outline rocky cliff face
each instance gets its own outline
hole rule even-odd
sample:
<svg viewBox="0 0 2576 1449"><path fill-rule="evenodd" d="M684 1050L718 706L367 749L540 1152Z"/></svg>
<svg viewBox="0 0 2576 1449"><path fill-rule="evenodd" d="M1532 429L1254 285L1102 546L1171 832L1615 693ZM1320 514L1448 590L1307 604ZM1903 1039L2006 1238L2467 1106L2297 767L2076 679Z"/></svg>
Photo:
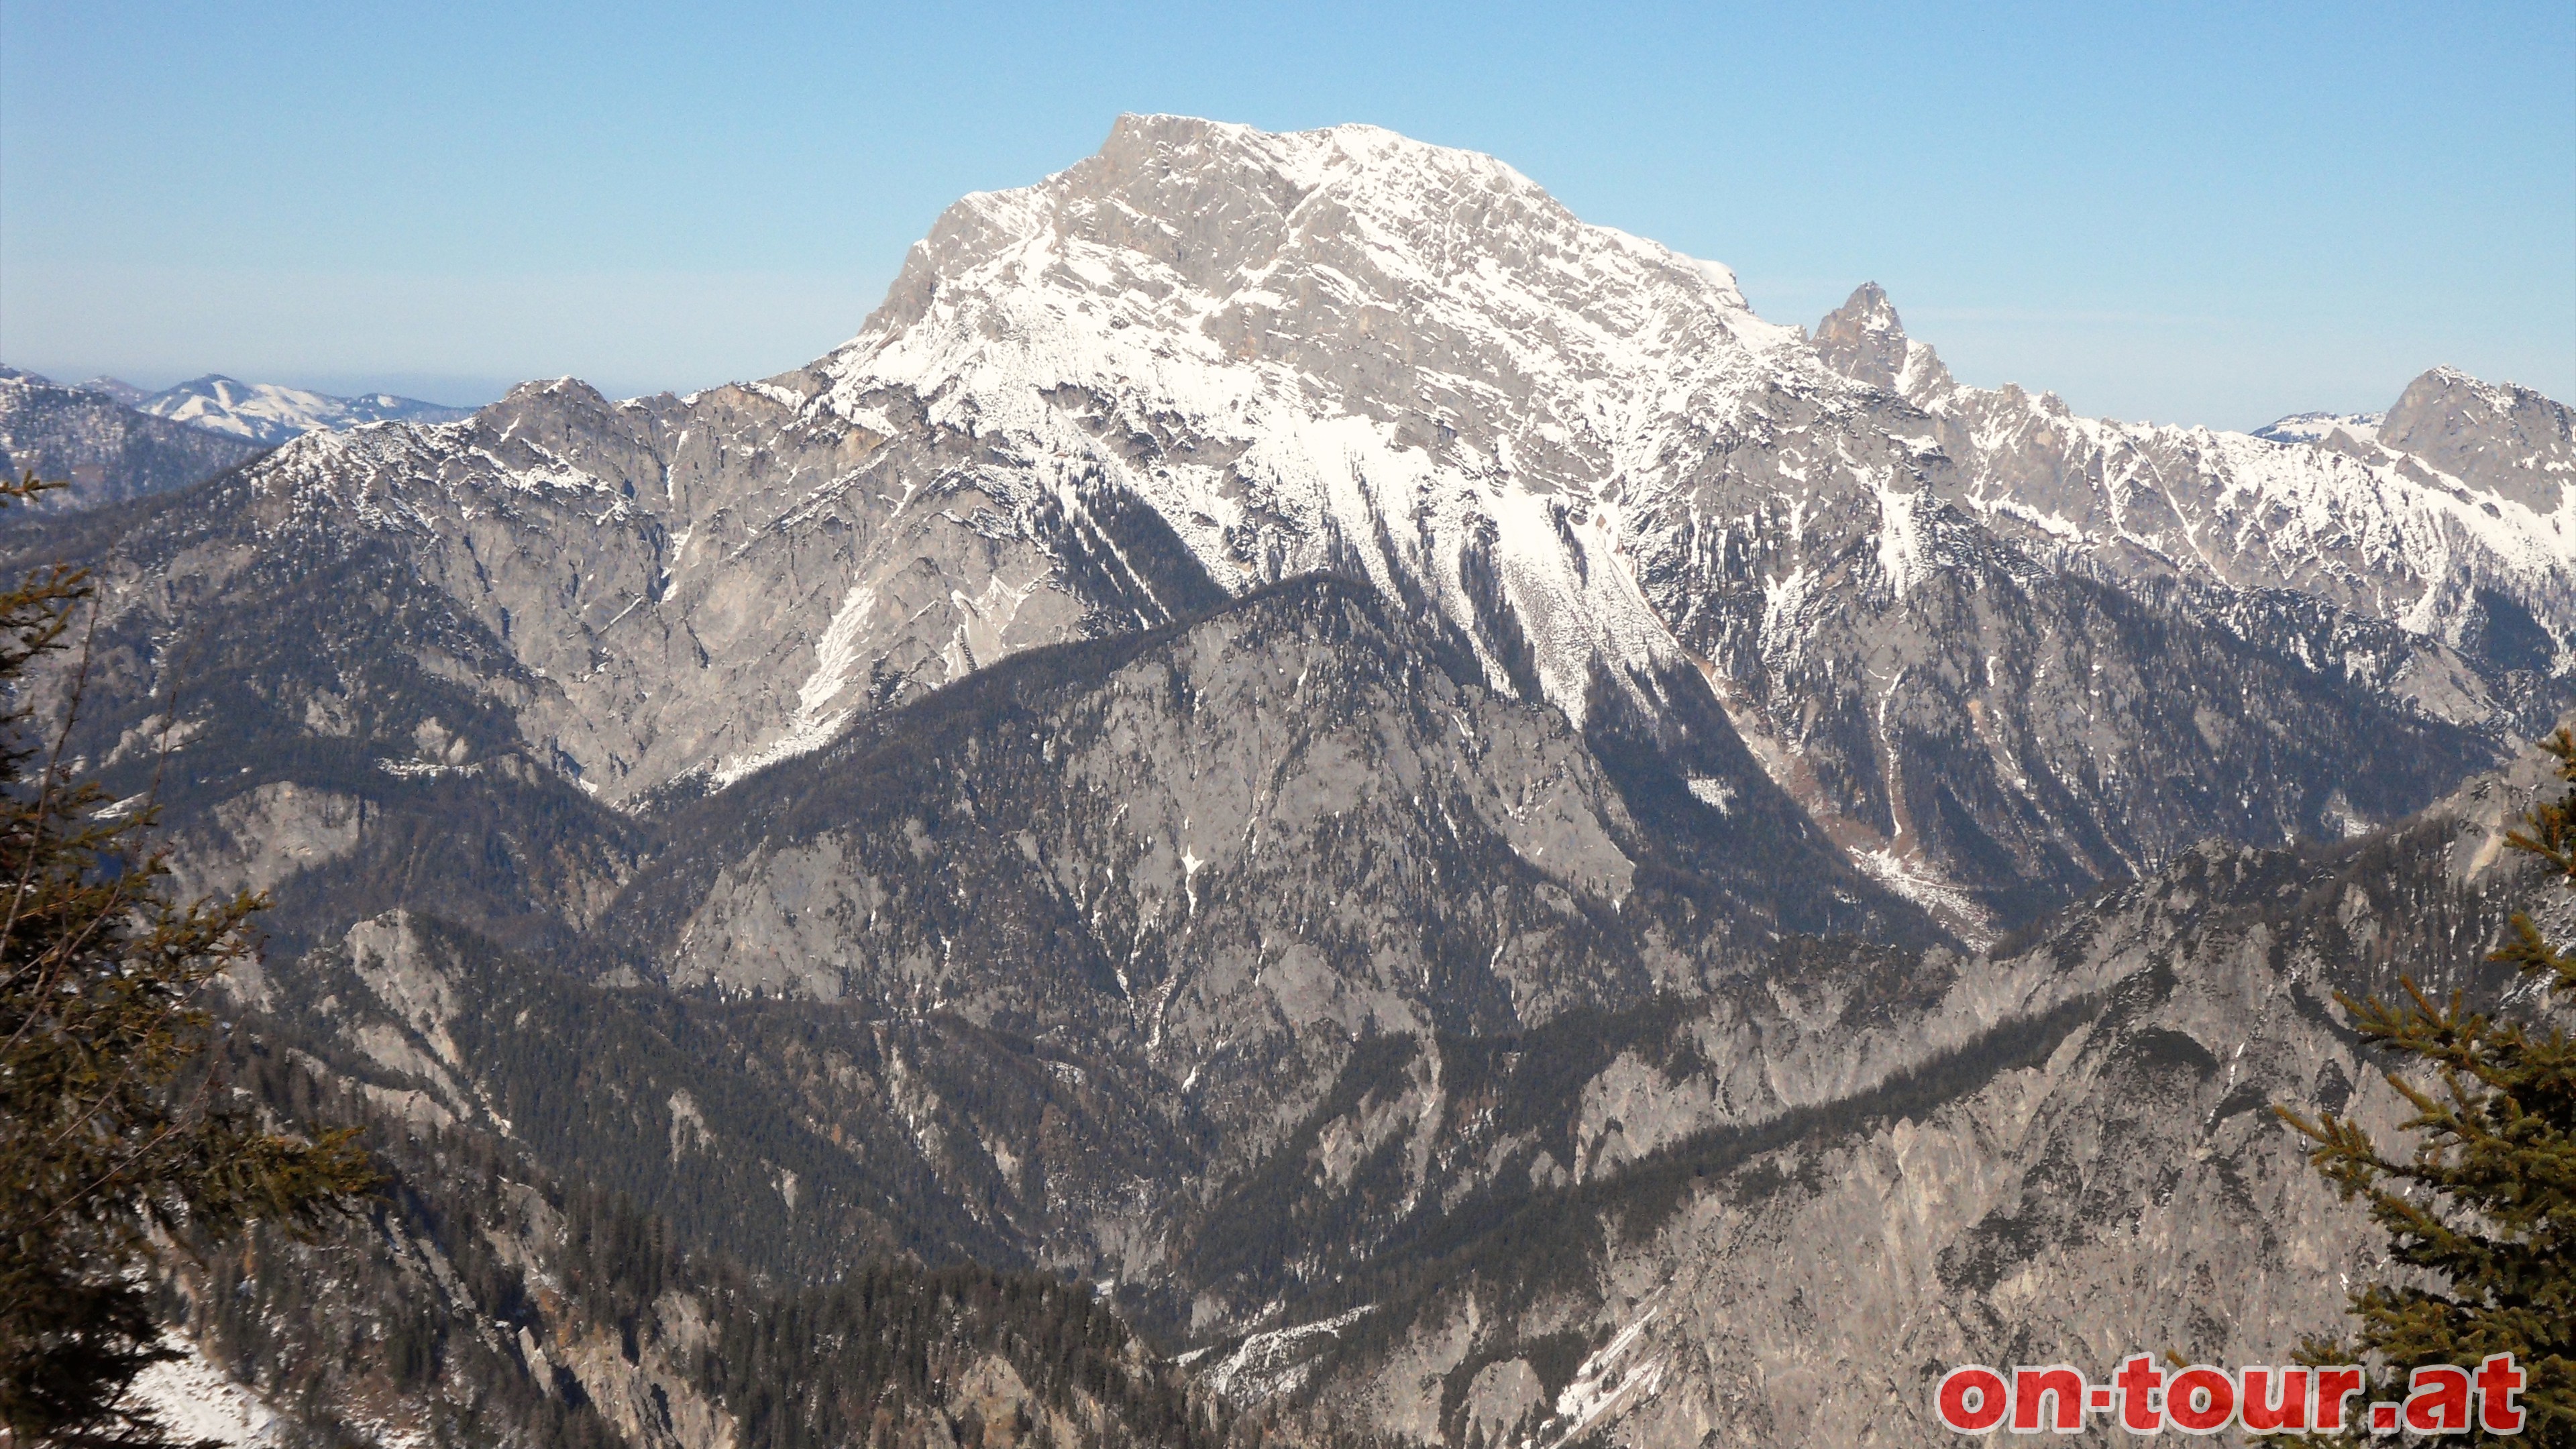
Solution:
<svg viewBox="0 0 2576 1449"><path fill-rule="evenodd" d="M2563 485L2576 477L2576 413L2526 387L2483 382L2449 367L2438 367L2418 377L2379 422L2373 441L2413 458L2484 493L2516 502L2544 514L2555 511Z"/></svg>
<svg viewBox="0 0 2576 1449"><path fill-rule="evenodd" d="M255 883L276 893L276 952L259 1000L313 1050L441 1122L511 1124L562 1168L630 1179L638 1158L716 1162L759 1190L700 1218L673 1181L633 1189L692 1228L809 1265L857 1236L1150 1280L1205 1207L1199 1183L1255 1161L1335 1083L1366 1039L1490 1035L1702 991L1765 965L1784 936L1846 930L1901 944L1941 940L1937 926L1843 860L1746 756L1726 776L1684 781L1598 760L1557 713L1489 691L1466 661L1428 650L1362 586L1316 578L1264 590L1194 624L1019 656L646 827L532 785L451 706L445 747L391 762L358 729L340 793L276 778L282 762L218 735L184 745L234 791L184 835L191 887ZM607 1060L640 1077L568 1114L563 1076ZM434 821L480 822L507 856L475 862L440 837ZM649 1024L606 982L675 1005L690 1025ZM751 1063L759 1084L709 1079L698 1059ZM586 1004L570 1014L543 984L569 970ZM823 1032L772 1063L778 1031ZM541 970L518 953L541 946L560 954ZM683 1042L645 1051L631 1032Z"/></svg>
<svg viewBox="0 0 2576 1449"><path fill-rule="evenodd" d="M1957 469L1951 495L1990 528L2057 566L2127 587L2175 579L2184 608L2256 646L2364 684L2433 719L2536 730L2566 701L2555 682L2569 635L2561 486L2575 464L2566 409L2526 389L2489 385L2444 368L2423 375L2388 415L2284 420L2259 438L2074 418L2052 395L1959 387L1930 347L1907 337L1884 292L1868 284L1818 327L1818 350L1833 367L1922 407ZM2296 597L2304 621L2285 618L2278 603Z"/></svg>
<svg viewBox="0 0 2576 1449"><path fill-rule="evenodd" d="M2174 818L2097 826L2111 796L2094 782L2121 757L2189 736L2100 708L2090 737L2072 738L2052 720L2046 668L2014 635L2110 639L2114 659L2057 660L2059 683L2106 663L2138 679L2132 700L2200 693L2170 658L2136 657L2093 599L2067 596L2068 530L2118 550L2134 530L2081 509L2056 533L2030 520L2067 517L2068 466L2045 470L1925 423L1921 399L1854 385L1830 365L1838 354L1753 319L1723 271L1579 222L1507 168L1358 127L1282 138L1173 118L1131 118L1098 156L1032 189L961 202L917 250L887 305L858 339L812 371L829 384L813 406L854 418L906 397L1029 458L1085 457L1155 507L1219 581L1302 567L1345 567L1456 627L1490 677L1588 723L1615 704L1664 722L1699 674L1775 772L1861 858L1975 921L2009 921L2213 829L2253 840L2316 832L2336 813L2385 820L2385 805L2334 804L2299 762L2251 772L2196 758L2194 774L2313 783L2295 799L2175 803ZM2223 593L2291 589L2368 624L2405 613L2419 635L2493 572L2558 619L2569 595L2557 525L2527 508L2498 522L2439 486L2372 474L2334 455L2246 442L2215 445L2195 476L2203 494L2271 496L2270 506L2225 505L2238 559L2216 570L2107 572L2158 634L2196 632L2201 618L2135 583L2183 575ZM2321 659L2279 633L2246 642L2330 679L2363 674L2376 703L2470 730L2518 719L2497 684L2454 656L2389 637ZM2331 518L2364 535L2344 559L2319 545ZM2143 487L2133 466L2103 464L2124 502ZM2494 543L2483 565L2450 557L2471 535ZM2436 756L2466 762L2474 746L2424 741ZM1962 689L1962 657L1997 676ZM2177 652L2204 657L2222 647L2185 638Z"/></svg>
<svg viewBox="0 0 2576 1449"><path fill-rule="evenodd" d="M2569 557L2560 486L2569 470L2566 410L2525 389L2491 386L2443 368L2424 375L2377 429L2335 428L2314 444L2074 417L2054 395L1959 386L1930 347L1907 336L1883 291L1867 284L1818 327L1818 351L1830 365L1921 408L1957 470L1946 492L1990 527L2041 556L2110 578L2173 576L2239 589L2289 589L2454 642L2483 588L2504 592L2555 640L2568 632Z"/></svg>
<svg viewBox="0 0 2576 1449"><path fill-rule="evenodd" d="M125 576L144 583L146 563L178 570L186 585L224 591L239 571L291 558L318 570L364 555L391 559L507 664L506 706L524 746L551 771L610 803L730 781L769 761L820 746L855 717L1028 646L1159 623L1224 597L1166 547L1154 516L1076 485L1046 502L1030 529L1006 518L973 470L973 441L936 432L889 439L837 420L806 421L756 387L615 405L570 381L525 387L466 423L431 429L398 425L306 437L266 466L124 541ZM136 593L135 628L168 629L159 600ZM468 687L487 687L492 671L472 670Z"/></svg>
<svg viewBox="0 0 2576 1449"><path fill-rule="evenodd" d="M1288 1322L1331 1326L1246 1338L1230 1361L1265 1364L1270 1391L1326 1398L1425 1438L1557 1443L1601 1433L1629 1444L1947 1442L1922 1406L1945 1364L2068 1361L2106 1366L2137 1344L2166 1345L2195 1362L2259 1362L2337 1317L2347 1283L2386 1270L2377 1233L2318 1180L2270 1104L2323 1104L2389 1131L2410 1110L2354 1050L2333 992L2389 992L2402 970L2434 989L2498 990L2482 955L2526 890L2498 851L2499 781L2392 837L2309 855L2212 850L2094 904L2025 954L1924 964L1873 990L1871 973L1835 969L1772 985L1770 1002L1711 1002L1589 1044L1582 1085L1517 1134L1513 1096L1473 1068L1382 1079L1313 1137L1361 1133L1389 1106L1437 1120L1430 1160L1509 1169L1451 1176L1439 1222L1382 1256L1308 1279ZM1566 1043L1529 1038L1518 1069ZM1479 1188L1508 1207L1475 1208Z"/></svg>
<svg viewBox="0 0 2576 1449"><path fill-rule="evenodd" d="M245 1078L361 1125L392 1181L362 1212L301 1235L256 1228L239 1241L185 1258L167 1282L166 1309L188 1358L150 1371L141 1394L185 1433L282 1449L339 1444L550 1444L679 1449L863 1441L910 1449L1037 1444L1094 1449L1187 1442L1241 1449L1344 1442L1273 1411L1256 1421L1144 1346L1083 1283L977 1267L844 1259L827 1284L781 1285L700 1242L683 1250L661 1222L593 1186L564 1184L501 1132L442 1115L409 1096L352 1085L315 1059L243 1032L227 1044ZM358 955L369 981L398 992L442 973L393 920Z"/></svg>
<svg viewBox="0 0 2576 1449"><path fill-rule="evenodd" d="M1990 953L1801 940L1701 983L1647 981L1509 1011L1510 964L1481 986L1434 961L1446 991L1416 990L1402 940L1374 939L1324 973L1228 966L1226 924L1320 909L1313 899L1245 900L1211 864L1164 880L1131 852L1117 875L1176 893L1184 927L1139 957L1086 965L1080 927L996 866L1053 874L1068 857L1005 767L966 773L1037 712L974 729L917 706L926 736L764 778L779 788L756 835L689 838L699 875L758 882L701 896L648 869L612 917L640 911L631 939L672 942L669 922L701 898L736 908L708 951L769 965L819 941L843 955L840 1001L606 986L406 912L361 922L340 942L271 968L249 1008L273 1036L415 1135L494 1132L559 1172L632 1190L690 1241L724 1243L792 1276L884 1249L1042 1263L1096 1282L1233 1403L1451 1444L1607 1435L1616 1443L1940 1441L1917 1410L1940 1363L2108 1359L2146 1336L2196 1359L2257 1361L2335 1320L2345 1278L2377 1270L2376 1237L2317 1181L2269 1105L2333 1106L2389 1128L2401 1107L2353 1045L2332 993L2386 991L2399 971L2492 1000L2503 984L2481 960L2510 910L2540 905L2499 838L2532 775L2486 779L2403 830L2327 848L2197 850L2155 879L2102 894L2032 940ZM1294 621L1293 640L1330 624L1299 611L1180 631L1073 697L1114 714L1145 658L1161 669ZM844 838L823 868L799 822L870 817L823 783L840 773L916 821ZM869 969L878 932L848 912L873 880L882 921L922 923L910 981ZM1615 924L1560 925L1537 959L1617 964ZM606 1349L579 1377L679 1369ZM902 791L891 748L960 794ZM1634 824L1570 780L1614 846ZM561 1326L538 1335L548 1363L565 1362ZM701 909L669 961L700 947ZM926 847L928 874L895 864Z"/></svg>

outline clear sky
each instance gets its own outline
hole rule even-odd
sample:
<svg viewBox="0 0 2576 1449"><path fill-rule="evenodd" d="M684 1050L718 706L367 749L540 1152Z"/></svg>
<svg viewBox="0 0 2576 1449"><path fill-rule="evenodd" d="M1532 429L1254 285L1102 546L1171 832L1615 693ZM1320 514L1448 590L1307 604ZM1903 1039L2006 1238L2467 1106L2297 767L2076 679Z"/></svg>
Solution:
<svg viewBox="0 0 2576 1449"><path fill-rule="evenodd" d="M1028 183L1095 150L1119 111L1188 112L1283 130L1357 120L1499 155L1581 214L1731 265L1764 316L1805 324L1874 278L1966 382L2054 387L2087 414L2244 427L2298 408L2383 408L2416 371L2444 362L2576 400L2576 4L1673 6L1154 5L801 7L136 5L0 0L0 361L72 378L108 370L154 386L199 373L478 403L520 377L577 374L621 395L783 371L855 334L913 241L957 194Z"/></svg>

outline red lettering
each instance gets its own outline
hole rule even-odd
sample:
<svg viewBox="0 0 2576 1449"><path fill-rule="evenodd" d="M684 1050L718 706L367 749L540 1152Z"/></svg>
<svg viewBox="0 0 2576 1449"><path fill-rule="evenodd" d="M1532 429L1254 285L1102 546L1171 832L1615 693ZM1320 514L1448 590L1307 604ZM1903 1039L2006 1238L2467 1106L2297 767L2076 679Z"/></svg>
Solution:
<svg viewBox="0 0 2576 1449"><path fill-rule="evenodd" d="M2236 1402L2235 1384L2222 1369L2196 1364L2175 1375L2166 1393L2166 1414L2171 1425L2188 1433L2209 1434L2223 1429L2235 1418Z"/></svg>
<svg viewBox="0 0 2576 1449"><path fill-rule="evenodd" d="M2014 1433L2082 1433L2088 1414L2117 1412L2121 1427L2134 1434L2153 1434L2168 1428L2206 1436L2239 1425L2254 1435L2351 1432L2352 1401L2366 1391L2370 1378L2360 1366L2243 1366L2234 1374L2210 1365L2193 1365L2168 1376L2144 1353L2125 1357L2108 1383L2091 1382L2072 1364L2014 1366L2010 1375L1983 1365L1963 1365L1944 1373L1935 1393L1938 1418L1955 1433L1983 1435L2008 1424ZM2528 1380L2511 1353L2488 1355L2474 1371L2449 1364L2414 1369L2404 1401L2367 1403L2366 1427L2380 1433L2463 1434L2475 1427L2500 1436L2523 1432L2528 1412L2517 1400Z"/></svg>
<svg viewBox="0 0 2576 1449"><path fill-rule="evenodd" d="M2240 1369L2242 1424L2249 1431L2266 1432L2283 1430L2304 1431L2308 1426L2309 1372L2304 1368L2282 1368L2278 1372L2267 1366L2248 1366ZM2276 1398L2272 1388L2277 1380L2279 1391Z"/></svg>
<svg viewBox="0 0 2576 1449"><path fill-rule="evenodd" d="M2315 1371L2316 1399L2315 1428L2326 1431L2340 1431L2346 1428L2348 1401L2362 1392L2366 1380L2363 1371L2357 1366L2346 1365L2320 1368Z"/></svg>
<svg viewBox="0 0 2576 1449"><path fill-rule="evenodd" d="M2066 1364L2043 1367L2020 1366L2015 1369L2012 1430L2017 1433L2037 1432L2046 1426L2060 1433L2079 1433L2084 1427L2085 1381L2080 1371ZM2054 1424L2043 1424L2040 1400L2045 1395L2054 1398Z"/></svg>
<svg viewBox="0 0 2576 1449"><path fill-rule="evenodd" d="M2491 1433L2518 1434L2524 1427L2524 1412L2515 1399L2525 1385L2525 1375L2516 1367L2513 1354L2495 1354L2484 1359L2476 1376L2480 1400L2480 1426Z"/></svg>
<svg viewBox="0 0 2576 1449"><path fill-rule="evenodd" d="M2415 1368L2409 1377L2409 1394L2404 1403L2404 1427L2420 1432L2441 1433L2467 1432L2471 1428L2470 1377L2468 1370L2450 1365L2432 1365Z"/></svg>
<svg viewBox="0 0 2576 1449"><path fill-rule="evenodd" d="M2121 1393L2121 1427L2135 1433L2156 1433L2164 1427L2163 1413L2153 1399L2154 1392L2163 1386L2164 1377L2147 1354L2136 1354L2125 1359L2114 1380Z"/></svg>
<svg viewBox="0 0 2576 1449"><path fill-rule="evenodd" d="M1971 1365L1952 1369L1942 1378L1937 1395L1937 1410L1944 1425L1956 1432L1975 1434L1989 1433L2003 1421L2008 1407L2008 1389L2001 1375L1989 1367Z"/></svg>

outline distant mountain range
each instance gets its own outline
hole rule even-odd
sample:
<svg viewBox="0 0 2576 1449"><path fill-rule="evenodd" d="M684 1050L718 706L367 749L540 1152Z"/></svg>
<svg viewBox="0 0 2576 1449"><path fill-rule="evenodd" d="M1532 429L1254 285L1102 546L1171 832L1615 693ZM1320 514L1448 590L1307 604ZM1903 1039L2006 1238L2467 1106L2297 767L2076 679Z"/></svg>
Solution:
<svg viewBox="0 0 2576 1449"><path fill-rule="evenodd" d="M245 383L220 374L208 374L151 394L113 377L94 378L78 385L155 416L229 434L271 447L307 433L388 421L436 423L468 417L472 411L384 393L345 398L271 383Z"/></svg>
<svg viewBox="0 0 2576 1449"><path fill-rule="evenodd" d="M100 375L74 385L78 390L100 394L129 407L138 407L154 395L150 391L111 376Z"/></svg>
<svg viewBox="0 0 2576 1449"><path fill-rule="evenodd" d="M26 470L68 486L39 496L31 506L34 511L60 513L173 491L200 482L261 453L263 446L248 440L154 416L124 404L106 393L61 385L35 374L0 366L0 466L13 476Z"/></svg>
<svg viewBox="0 0 2576 1449"><path fill-rule="evenodd" d="M385 394L344 398L271 384L247 384L213 373L153 394L110 376L68 386L22 370L0 366L0 465L15 473L26 468L70 486L42 497L35 506L43 512L85 508L190 486L281 443L311 433L386 421L437 423L468 417L471 411Z"/></svg>
<svg viewBox="0 0 2576 1449"><path fill-rule="evenodd" d="M2339 430L2364 443L2374 442L2386 413L2352 413L2306 412L2288 415L2252 432L2251 436L2278 443L2319 443Z"/></svg>

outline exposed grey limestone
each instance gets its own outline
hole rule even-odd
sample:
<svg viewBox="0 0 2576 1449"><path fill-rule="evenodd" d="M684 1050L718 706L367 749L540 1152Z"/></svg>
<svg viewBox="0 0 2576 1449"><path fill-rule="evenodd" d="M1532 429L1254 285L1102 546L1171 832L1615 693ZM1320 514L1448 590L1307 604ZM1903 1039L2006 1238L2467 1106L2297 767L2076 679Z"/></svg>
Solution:
<svg viewBox="0 0 2576 1449"><path fill-rule="evenodd" d="M1479 1371L1470 1383L1465 1400L1465 1420L1468 1440L1490 1443L1517 1439L1536 1427L1536 1421L1546 1404L1541 1380L1525 1358L1509 1358L1490 1363Z"/></svg>
<svg viewBox="0 0 2576 1449"><path fill-rule="evenodd" d="M269 890L301 872L344 857L356 848L364 824L365 802L361 797L302 786L292 781L274 781L222 802L207 813L204 825L187 837L178 856L181 887L192 891Z"/></svg>
<svg viewBox="0 0 2576 1449"><path fill-rule="evenodd" d="M2223 1364L2277 1362L2307 1336L2334 1328L2351 1284L2387 1272L2383 1241L2359 1206L2338 1201L2270 1105L2351 1112L2386 1137L2411 1110L2355 1047L2334 991L2391 991L2397 972L2491 996L2504 983L2478 958L2531 887L2500 845L2501 822L2535 782L2527 771L2475 786L2405 833L2314 860L2214 849L2086 911L2026 956L1957 962L1953 993L2024 972L2063 977L2059 1010L2007 1014L2045 1028L1941 1068L1863 1069L1846 1078L1849 1105L1779 1137L1665 1137L1688 1145L1625 1172L1626 1190L1540 1199L1513 1219L1512 1242L1560 1242L1557 1261L1454 1248L1451 1274L1428 1288L1362 1271L1318 1301L1394 1291L1371 1315L1390 1331L1300 1366L1331 1403L1454 1444L1531 1400L1486 1397L1536 1351L1576 1344L1510 1442L1549 1445L1600 1434L1630 1445L1950 1442L1928 1408L1939 1370L1955 1363L2075 1362L2100 1375L2140 1348ZM1623 1120L1675 1111L1705 1121L1729 1052L1668 1059L1662 1073L1641 1073L1622 1052L1583 1092L1580 1132L1614 1100ZM1940 1022L1956 1008L1900 1009L1891 1024Z"/></svg>
<svg viewBox="0 0 2576 1449"><path fill-rule="evenodd" d="M2447 367L2433 369L2414 380L2378 425L2376 442L2412 456L2471 487L2544 513L2558 509L2566 484L2576 480L2576 412L2531 390L2510 384L2490 384Z"/></svg>
<svg viewBox="0 0 2576 1449"><path fill-rule="evenodd" d="M1074 689L1040 687L1018 666L925 703L893 741L856 740L765 775L675 821L680 869L652 868L628 890L638 949L671 984L737 995L799 995L920 1021L949 1015L1009 1032L1039 1030L1148 1103L1169 1129L1206 1142L1159 1182L1129 1184L1103 1158L970 1128L940 1082L945 1070L890 1033L878 1038L883 1087L927 1164L967 1153L1007 1185L1002 1214L1053 1258L1130 1273L1170 1252L1175 1225L1199 1209L1189 1181L1249 1166L1314 1105L1363 1039L1507 1030L1677 992L1747 969L1788 922L1906 912L1796 831L1711 846L1804 863L1793 886L1755 876L1693 879L1698 906L1668 896L1676 867L1562 717L1435 668L1351 586L1320 582L1280 587L1138 649ZM1327 1179L1373 1156L1418 1113L1395 1104L1314 1147ZM1746 759L1732 779L1742 819L1784 822L1790 809ZM1640 894L1640 859L1652 859L1665 884Z"/></svg>
<svg viewBox="0 0 2576 1449"><path fill-rule="evenodd" d="M2455 644L2483 589L2506 594L2556 640L2576 621L2569 560L2555 542L2564 479L2576 473L2576 444L2566 408L2524 388L2482 383L2446 368L2419 377L2370 439L2345 429L2314 443L2077 418L2052 394L1958 385L1930 347L1907 336L1885 294L1871 283L1818 326L1817 346L1826 363L1917 406L1950 465L1941 491L2002 536L2042 558L2116 580L2170 576L2233 589L2288 589Z"/></svg>
<svg viewBox="0 0 2576 1449"><path fill-rule="evenodd" d="M407 912L398 910L352 925L344 941L351 965L381 1003L428 1045L442 1062L458 1065L461 1055L447 1027L459 1011L455 986L442 969L436 953L424 947Z"/></svg>

